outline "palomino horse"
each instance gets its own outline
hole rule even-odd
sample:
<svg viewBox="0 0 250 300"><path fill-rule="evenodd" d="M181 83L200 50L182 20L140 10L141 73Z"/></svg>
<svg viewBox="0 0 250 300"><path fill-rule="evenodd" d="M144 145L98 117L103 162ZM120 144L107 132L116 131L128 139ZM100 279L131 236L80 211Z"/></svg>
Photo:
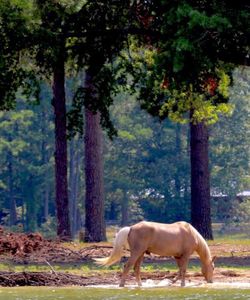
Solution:
<svg viewBox="0 0 250 300"><path fill-rule="evenodd" d="M206 242L196 229L191 224L184 222L178 222L171 224L166 224L143 221L132 226L123 228L118 232L114 241L114 246L111 255L106 258L99 258L95 259L98 265L109 266L119 261L123 254L123 249L127 246L130 250L130 256L124 267L119 287L123 287L125 284L126 277L131 267L134 266L136 280L139 286L141 286L140 267L144 254L153 253L162 256L173 256L175 259L179 268L179 272L172 282L174 282L181 278L181 286L185 286L185 275L189 259L193 252L197 252L200 258L202 266L202 272L207 282L212 283L214 266L214 258L211 258L210 251Z"/></svg>

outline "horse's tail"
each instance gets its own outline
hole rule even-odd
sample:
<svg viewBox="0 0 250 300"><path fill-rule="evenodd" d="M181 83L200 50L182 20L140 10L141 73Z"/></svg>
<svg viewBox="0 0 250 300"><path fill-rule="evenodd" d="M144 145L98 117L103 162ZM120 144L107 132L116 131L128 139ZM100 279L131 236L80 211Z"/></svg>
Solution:
<svg viewBox="0 0 250 300"><path fill-rule="evenodd" d="M94 259L97 264L99 265L106 266L110 266L115 263L119 261L120 261L121 258L123 254L123 250L125 246L128 246L128 240L127 242L129 231L130 231L130 227L124 227L118 232L115 238L112 252L110 256L106 258L98 258Z"/></svg>

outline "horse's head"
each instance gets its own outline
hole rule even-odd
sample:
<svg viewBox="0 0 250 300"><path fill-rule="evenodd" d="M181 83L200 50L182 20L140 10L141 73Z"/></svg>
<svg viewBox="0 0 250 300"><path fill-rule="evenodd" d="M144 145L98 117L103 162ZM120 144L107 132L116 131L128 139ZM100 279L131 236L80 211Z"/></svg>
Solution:
<svg viewBox="0 0 250 300"><path fill-rule="evenodd" d="M216 256L215 256L208 262L210 263L204 264L202 266L202 274L203 274L205 278L208 283L212 283L213 281L214 264L214 262L216 258Z"/></svg>

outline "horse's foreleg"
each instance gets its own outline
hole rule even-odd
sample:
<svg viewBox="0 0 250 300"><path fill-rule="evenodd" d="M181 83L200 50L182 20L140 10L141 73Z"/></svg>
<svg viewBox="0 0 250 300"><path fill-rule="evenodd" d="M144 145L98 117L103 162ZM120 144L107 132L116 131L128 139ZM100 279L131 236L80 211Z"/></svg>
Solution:
<svg viewBox="0 0 250 300"><path fill-rule="evenodd" d="M177 281L179 279L181 279L181 285L182 287L185 286L185 277L188 263L189 257L189 256L184 255L181 257L175 257L177 264L179 268L179 272L177 276L173 279L173 283Z"/></svg>
<svg viewBox="0 0 250 300"><path fill-rule="evenodd" d="M182 287L186 286L185 285L185 278L187 267L187 265L188 261L186 261L182 266L180 270L181 284Z"/></svg>
<svg viewBox="0 0 250 300"><path fill-rule="evenodd" d="M142 286L140 274L140 269L141 263L143 259L144 255L144 252L137 260L134 266L135 275L137 284L139 285L137 286Z"/></svg>

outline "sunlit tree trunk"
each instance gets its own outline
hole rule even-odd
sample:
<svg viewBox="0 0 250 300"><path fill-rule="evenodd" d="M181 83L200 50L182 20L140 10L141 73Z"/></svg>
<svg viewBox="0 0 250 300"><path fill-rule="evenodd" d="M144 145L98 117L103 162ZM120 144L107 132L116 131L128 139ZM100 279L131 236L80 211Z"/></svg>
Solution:
<svg viewBox="0 0 250 300"><path fill-rule="evenodd" d="M85 209L85 242L97 242L106 240L106 236L104 216L104 196L103 151L103 142L102 129L100 123L100 112L94 113L87 108L85 108L85 178L86 186ZM92 79L93 79L91 74L87 72L85 80L85 87L89 96L97 97L93 85Z"/></svg>
<svg viewBox="0 0 250 300"><path fill-rule="evenodd" d="M204 238L209 239L213 239L212 228L211 224L210 191L210 176L209 171L208 142L209 138L208 129L206 125L202 122L197 124L190 124L190 135L191 157L191 222L194 227L202 234Z"/></svg>
<svg viewBox="0 0 250 300"><path fill-rule="evenodd" d="M62 239L70 239L71 235L70 229L69 212L68 193L67 170L67 149L66 126L66 115L65 92L65 81L64 58L59 56L57 63L54 69L53 78L53 101L55 120L55 166L56 188L56 198L57 220L57 235Z"/></svg>

